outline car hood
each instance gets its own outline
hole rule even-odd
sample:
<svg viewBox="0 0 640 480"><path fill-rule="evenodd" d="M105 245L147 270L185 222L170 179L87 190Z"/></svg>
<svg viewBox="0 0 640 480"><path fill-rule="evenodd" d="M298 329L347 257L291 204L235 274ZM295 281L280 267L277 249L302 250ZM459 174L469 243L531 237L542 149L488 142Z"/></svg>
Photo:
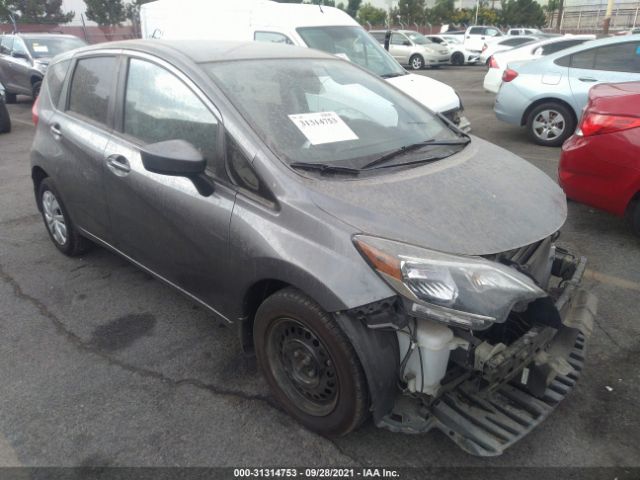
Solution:
<svg viewBox="0 0 640 480"><path fill-rule="evenodd" d="M443 112L460 107L460 101L454 89L446 84L425 76L413 74L408 74L388 79L387 81L433 111L439 112Z"/></svg>
<svg viewBox="0 0 640 480"><path fill-rule="evenodd" d="M358 232L396 240L445 252L467 255L489 255L521 247L538 241L556 232L565 223L567 208L564 193L552 179L523 159L497 146L472 136L472 142L461 152L443 160L412 169L360 179L314 179L309 181L312 201L321 209L351 226Z"/></svg>

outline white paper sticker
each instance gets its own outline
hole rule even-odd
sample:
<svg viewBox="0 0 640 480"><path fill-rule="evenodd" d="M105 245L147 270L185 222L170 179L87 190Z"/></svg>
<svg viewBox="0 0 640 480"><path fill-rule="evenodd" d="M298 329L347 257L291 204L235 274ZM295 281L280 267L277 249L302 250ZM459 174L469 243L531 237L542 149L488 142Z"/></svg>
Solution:
<svg viewBox="0 0 640 480"><path fill-rule="evenodd" d="M334 112L316 112L318 113L299 114L289 115L290 119L305 136L312 145L316 145L339 142L359 139L356 135L342 119Z"/></svg>
<svg viewBox="0 0 640 480"><path fill-rule="evenodd" d="M33 47L32 46L34 52L39 53L48 53L49 51L47 46L46 45L42 45L34 44Z"/></svg>
<svg viewBox="0 0 640 480"><path fill-rule="evenodd" d="M529 375L529 368L524 368L522 372L521 380L521 384L525 385L528 383Z"/></svg>

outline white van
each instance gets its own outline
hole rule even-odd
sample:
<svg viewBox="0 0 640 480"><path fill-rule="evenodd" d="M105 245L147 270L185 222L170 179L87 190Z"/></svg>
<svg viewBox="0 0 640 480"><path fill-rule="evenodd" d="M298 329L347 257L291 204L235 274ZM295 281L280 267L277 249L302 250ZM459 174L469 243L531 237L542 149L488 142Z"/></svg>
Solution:
<svg viewBox="0 0 640 480"><path fill-rule="evenodd" d="M340 9L316 5L279 3L267 0L158 0L142 5L140 15L143 38L185 39L194 38L217 40L260 41L290 44L321 50L353 62L384 78L398 88L433 111L441 113L463 130L468 131L470 126L463 112L461 101L454 89L443 83L422 75L410 74L352 18Z"/></svg>

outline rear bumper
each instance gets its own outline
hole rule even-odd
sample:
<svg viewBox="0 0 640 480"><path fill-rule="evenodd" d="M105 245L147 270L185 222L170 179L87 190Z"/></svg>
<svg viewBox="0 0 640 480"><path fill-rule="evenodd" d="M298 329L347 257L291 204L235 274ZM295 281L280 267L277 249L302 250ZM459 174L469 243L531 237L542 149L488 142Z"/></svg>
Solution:
<svg viewBox="0 0 640 480"><path fill-rule="evenodd" d="M571 273L564 281L564 287L555 304L563 323L559 329L547 327L536 333L539 337L532 336L530 341L516 342L502 353L498 368L489 372L493 379L488 388L478 391L479 377L486 377L486 371L469 376L453 388L439 395L429 406L404 395L398 396L392 413L384 417L378 425L396 432L421 433L437 428L470 454L481 456L496 456L528 434L552 412L574 387L583 368L586 348L586 340L591 333L598 303L593 295L578 288L587 263L585 258L569 260L570 257L557 258L558 268ZM504 370L502 378L495 378Z"/></svg>
<svg viewBox="0 0 640 480"><path fill-rule="evenodd" d="M530 103L529 99L525 98L515 86L511 83L501 83L494 104L494 111L498 119L507 123L520 126L522 123L522 117L526 109Z"/></svg>

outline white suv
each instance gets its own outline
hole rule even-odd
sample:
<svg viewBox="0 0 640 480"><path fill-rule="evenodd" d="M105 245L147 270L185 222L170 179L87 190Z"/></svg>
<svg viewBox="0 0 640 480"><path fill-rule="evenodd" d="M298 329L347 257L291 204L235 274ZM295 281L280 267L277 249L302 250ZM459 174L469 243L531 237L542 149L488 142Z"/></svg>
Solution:
<svg viewBox="0 0 640 480"><path fill-rule="evenodd" d="M472 26L467 28L464 37L464 46L469 50L475 52L481 52L484 45L489 39L503 35L501 31L497 28L492 26Z"/></svg>

